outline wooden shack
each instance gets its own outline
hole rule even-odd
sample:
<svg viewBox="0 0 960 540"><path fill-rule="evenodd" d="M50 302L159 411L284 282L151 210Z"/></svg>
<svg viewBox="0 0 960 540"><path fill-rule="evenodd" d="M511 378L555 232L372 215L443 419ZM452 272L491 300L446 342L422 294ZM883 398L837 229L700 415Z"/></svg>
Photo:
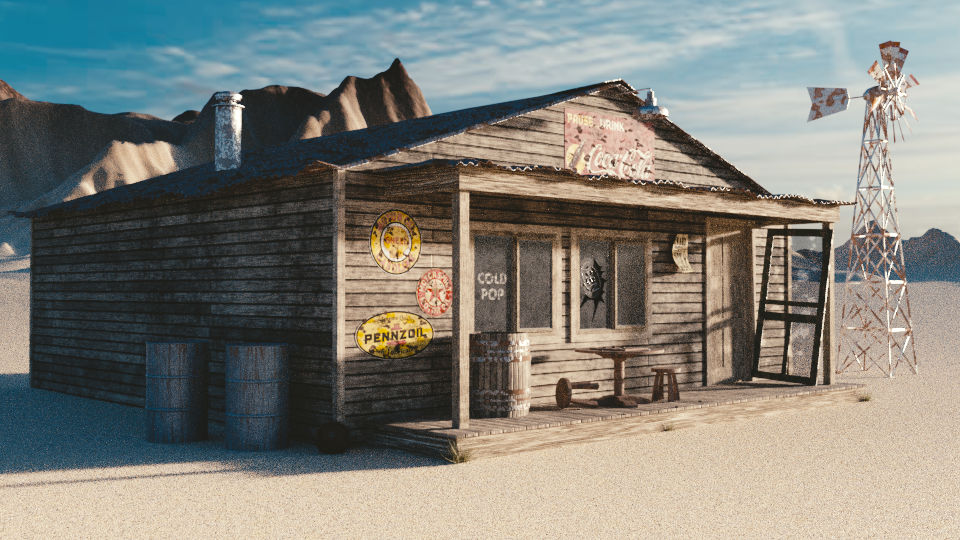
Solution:
<svg viewBox="0 0 960 540"><path fill-rule="evenodd" d="M145 342L168 340L208 340L210 352L210 420L224 420L224 347L235 342L270 342L291 344L290 435L309 440L320 423L334 419L359 432L366 421L444 414L457 426L468 426L469 335L480 330L526 331L531 341L533 406L552 403L558 378L599 382L600 388L583 396L609 394L613 384L611 362L574 349L610 345L656 345L666 352L627 363L625 385L630 392L649 392L653 381L650 365L675 367L682 390L750 376L765 229L803 223L830 228L839 217L839 202L773 195L665 117L638 121L634 115L644 102L627 83L617 80L533 98L457 111L244 152L240 168L217 172L210 163L20 215L32 219L30 378L32 387L143 407ZM570 148L570 130L587 127L624 134L638 126L649 140L625 153L587 156L592 147ZM413 325L429 322L429 344L393 338L392 351L369 346L369 326L404 313ZM605 297L583 299L580 269L585 260L604 265ZM672 253L679 235L686 235L690 272L682 272ZM393 227L407 237L383 240ZM824 370L829 384L829 345Z"/></svg>

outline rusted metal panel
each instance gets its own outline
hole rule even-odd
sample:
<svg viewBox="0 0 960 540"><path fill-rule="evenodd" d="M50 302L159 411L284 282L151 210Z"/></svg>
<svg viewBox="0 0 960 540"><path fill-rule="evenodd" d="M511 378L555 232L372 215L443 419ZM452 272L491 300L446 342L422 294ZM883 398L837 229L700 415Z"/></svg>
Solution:
<svg viewBox="0 0 960 540"><path fill-rule="evenodd" d="M654 155L655 133L651 126L629 117L615 117L576 109L564 108L565 167L583 175L595 175L600 174L627 180L652 180L654 176Z"/></svg>
<svg viewBox="0 0 960 540"><path fill-rule="evenodd" d="M838 88L808 87L808 91L812 104L807 122L848 109L849 96L846 88Z"/></svg>

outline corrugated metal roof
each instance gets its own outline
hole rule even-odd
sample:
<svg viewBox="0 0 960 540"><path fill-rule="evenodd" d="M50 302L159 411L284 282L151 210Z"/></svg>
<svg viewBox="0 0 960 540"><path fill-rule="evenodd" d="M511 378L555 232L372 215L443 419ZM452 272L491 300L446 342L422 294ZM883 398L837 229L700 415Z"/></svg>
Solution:
<svg viewBox="0 0 960 540"><path fill-rule="evenodd" d="M463 159L458 160L433 159L417 163L408 164L368 171L369 174L387 174L394 171L422 168L431 166L476 167L491 168L513 172L522 172L531 171L552 173L577 178L584 178L594 180L610 180L622 183L628 182L618 177L607 175L581 175L571 170L558 167L531 165L515 166L498 164L488 160ZM746 189L715 186L688 185L678 181L668 180L643 181L634 180L629 183L644 186L653 186L673 188L691 191L721 192L744 195L766 200L790 200L819 205L854 205L854 202L819 199L814 199L794 194L774 195L767 192L759 193Z"/></svg>
<svg viewBox="0 0 960 540"><path fill-rule="evenodd" d="M240 169L216 172L212 162L74 200L24 212L10 212L19 217L39 217L54 211L76 212L94 209L109 203L129 203L169 197L188 199L212 194L224 188L263 178L291 176L309 169L329 167L348 169L390 155L457 135L487 125L495 124L538 110L608 89L617 89L640 104L635 90L623 80L613 80L542 96L460 110L321 137L277 145L261 147L243 152Z"/></svg>
<svg viewBox="0 0 960 540"><path fill-rule="evenodd" d="M55 211L78 212L95 209L108 204L123 204L162 199L174 200L198 198L258 179L292 176L303 172L327 169L349 169L397 153L451 137L488 125L499 123L531 112L606 90L617 90L639 104L643 103L631 86L622 80L614 80L537 97L455 111L316 138L243 151L241 168L217 172L212 162L125 186L121 186L93 195L29 211L10 213L19 217L40 217ZM668 120L663 118L660 125L685 135L690 143L712 154L751 185L756 186L756 191L726 188L708 188L713 191L749 194L761 198L798 200L820 204L852 204L838 201L819 201L795 195L772 195L728 162ZM465 165L478 165L484 163L507 170L556 169L534 166L517 168L469 159L456 162ZM669 181L638 183L691 189L706 189ZM593 177L601 180L606 176Z"/></svg>

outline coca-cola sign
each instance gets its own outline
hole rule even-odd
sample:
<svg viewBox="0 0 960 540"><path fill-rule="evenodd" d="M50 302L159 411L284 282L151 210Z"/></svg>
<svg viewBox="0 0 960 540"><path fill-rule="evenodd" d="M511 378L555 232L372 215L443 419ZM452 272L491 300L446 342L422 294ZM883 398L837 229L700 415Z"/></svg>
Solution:
<svg viewBox="0 0 960 540"><path fill-rule="evenodd" d="M565 167L583 175L602 175L615 176L625 180L641 180L648 181L654 179L654 153L655 135L651 127L632 118L607 116L597 113L564 108L564 132L565 150L564 163Z"/></svg>

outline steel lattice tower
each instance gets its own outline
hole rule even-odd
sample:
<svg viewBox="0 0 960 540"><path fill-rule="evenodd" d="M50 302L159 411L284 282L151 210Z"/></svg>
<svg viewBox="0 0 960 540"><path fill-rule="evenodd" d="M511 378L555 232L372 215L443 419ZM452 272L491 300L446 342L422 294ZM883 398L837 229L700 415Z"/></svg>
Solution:
<svg viewBox="0 0 960 540"><path fill-rule="evenodd" d="M902 75L901 70L908 51L900 48L898 42L888 42L880 45L884 65L875 62L868 72L879 84L863 93L866 105L853 221L838 344L838 363L836 372L840 373L855 363L864 371L874 364L892 378L901 362L907 363L915 373L919 373L911 320L901 234L899 226L889 150L888 130L895 137L896 124L906 112L914 113L904 104L905 90L918 84L915 77ZM808 121L846 109L849 98L844 88L809 88L813 104Z"/></svg>

